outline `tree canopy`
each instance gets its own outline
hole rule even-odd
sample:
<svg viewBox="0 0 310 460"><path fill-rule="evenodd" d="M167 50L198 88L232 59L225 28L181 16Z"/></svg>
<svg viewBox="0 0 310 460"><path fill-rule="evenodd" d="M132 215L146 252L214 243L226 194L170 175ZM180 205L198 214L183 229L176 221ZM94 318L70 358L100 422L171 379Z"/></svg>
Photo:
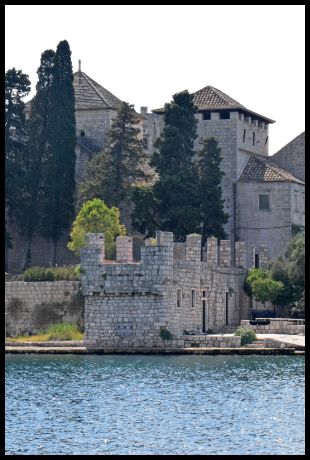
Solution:
<svg viewBox="0 0 310 460"><path fill-rule="evenodd" d="M141 138L141 131L139 125L139 121L133 105L123 102L108 134L106 147L103 152L97 155L89 162L87 175L87 179L79 185L78 196L77 200L79 205L86 200L96 197L103 199L110 206L115 206L119 207L123 201L130 198L131 190L132 186L138 182L144 181L149 177L143 168L145 163L145 155Z"/></svg>
<svg viewBox="0 0 310 460"><path fill-rule="evenodd" d="M125 227L119 223L120 214L119 209L115 207L109 208L103 201L98 198L94 198L94 199L86 201L82 206L76 218L73 223L70 235L72 240L67 244L69 249L79 255L81 247L85 246L85 234L89 232L94 233L104 233L105 237L105 253L107 258L114 258L116 246L115 240L116 236L123 236L127 233Z"/></svg>

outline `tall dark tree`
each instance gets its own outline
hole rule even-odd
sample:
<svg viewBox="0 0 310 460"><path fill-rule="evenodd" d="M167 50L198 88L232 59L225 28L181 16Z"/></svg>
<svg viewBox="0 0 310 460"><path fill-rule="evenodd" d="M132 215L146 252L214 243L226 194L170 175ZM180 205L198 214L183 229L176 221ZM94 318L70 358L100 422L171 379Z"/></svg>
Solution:
<svg viewBox="0 0 310 460"><path fill-rule="evenodd" d="M42 189L41 234L51 240L53 244L52 265L56 262L57 243L65 231L69 228L74 216L75 165L75 146L76 142L75 123L75 106L71 52L68 42L64 40L58 44L55 56L52 82L50 92L49 117L49 138L47 148L46 160L42 168L45 179Z"/></svg>
<svg viewBox="0 0 310 460"><path fill-rule="evenodd" d="M8 205L11 215L16 209L16 196L19 186L19 180L23 173L23 155L25 150L26 140L26 122L24 110L25 105L22 99L30 93L30 82L28 76L20 70L13 68L7 71L5 75L5 191L6 205Z"/></svg>
<svg viewBox="0 0 310 460"><path fill-rule="evenodd" d="M9 231L10 219L14 219L18 210L18 197L20 193L21 182L24 174L24 157L26 146L27 131L26 128L26 122L24 110L25 105L22 99L30 93L30 82L29 77L20 70L13 68L7 71L5 75L5 204L6 208L5 229L5 250L6 248L5 259L6 269L8 269L8 249L13 247Z"/></svg>
<svg viewBox="0 0 310 460"><path fill-rule="evenodd" d="M136 200L136 209L133 216L136 229L140 227L149 215L154 222L154 212L160 229L174 232L176 240L183 241L186 235L199 229L199 217L197 197L195 192L196 170L193 160L194 156L194 141L197 136L196 131L195 107L192 101L192 97L187 90L174 95L172 102L165 105L164 121L165 125L160 137L156 142L156 149L151 159L151 163L159 177L153 188L154 199L150 200L156 207L155 211L145 212L141 221L141 200ZM152 229L153 225L150 221L148 229Z"/></svg>
<svg viewBox="0 0 310 460"><path fill-rule="evenodd" d="M141 138L141 131L139 127L139 120L134 109L133 105L123 102L108 134L107 146L103 152L95 156L90 162L88 166L88 175L86 180L80 185L78 195L78 203L81 204L85 201L96 197L102 199L109 206L113 206L121 208L124 200L128 201L131 195L131 189L133 184L146 180L148 176L144 169L146 156L143 150L143 144Z"/></svg>
<svg viewBox="0 0 310 460"><path fill-rule="evenodd" d="M198 173L197 182L197 194L200 204L200 216L201 222L202 244L204 245L207 237L214 236L220 239L225 238L224 225L228 220L228 215L224 210L224 201L222 197L221 181L224 174L220 169L220 165L222 160L221 151L215 138L212 137L205 140L203 148L198 154L197 169Z"/></svg>
<svg viewBox="0 0 310 460"><path fill-rule="evenodd" d="M48 171L42 171L46 158L50 135L49 114L51 102L51 87L53 79L53 72L55 53L53 50L47 50L42 53L40 65L38 69L38 82L36 86L36 95L31 104L31 113L28 125L28 137L27 150L25 156L25 172L20 191L21 200L16 215L16 220L17 224L27 241L21 268L22 272L31 262L31 245L33 236L38 230L41 222L40 205L40 197L45 178L43 173L48 174Z"/></svg>

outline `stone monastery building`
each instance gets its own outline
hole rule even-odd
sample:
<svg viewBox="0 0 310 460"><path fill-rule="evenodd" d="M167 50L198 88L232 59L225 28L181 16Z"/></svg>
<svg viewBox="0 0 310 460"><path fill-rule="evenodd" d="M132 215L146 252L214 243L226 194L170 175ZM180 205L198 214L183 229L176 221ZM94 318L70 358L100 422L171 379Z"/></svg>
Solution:
<svg viewBox="0 0 310 460"><path fill-rule="evenodd" d="M304 160L305 156L303 132L274 155L268 156L269 125L275 121L249 109L221 91L211 86L207 86L193 93L193 100L198 109L196 116L198 121L196 147L201 149L201 141L212 136L218 140L222 157L221 167L224 173L222 184L225 211L229 214L230 218L225 227L227 238L231 240L233 258L235 250L234 242L241 241L246 243L246 247L268 245L272 258L284 253L288 243L294 233L304 228L305 211L304 192ZM74 75L77 141L76 150L76 181L82 181L86 176L87 162L104 148L109 130L120 106L122 101L79 69ZM142 107L138 116L140 120L141 136L147 156L151 156L156 138L160 135L163 125L164 109L156 109L149 112L147 107ZM51 257L51 243L37 236L33 241L32 254L32 265L47 265ZM12 229L13 249L9 249L8 266L6 270L11 272L18 271L25 248L25 242ZM78 263L78 259L66 248L68 236L62 239L58 245L57 264ZM122 210L121 215L122 221L131 233L130 212ZM250 251L247 255L247 262L250 263L251 257ZM29 112L31 106L28 102L25 109Z"/></svg>
<svg viewBox="0 0 310 460"><path fill-rule="evenodd" d="M222 157L221 167L224 173L222 184L223 197L225 201L225 210L230 217L225 229L228 238L232 241L244 241L249 247L252 243L257 246L267 244L272 258L284 252L291 237L297 230L304 227L304 132L272 156L268 156L269 125L275 121L247 108L221 91L211 86L206 86L193 94L193 100L198 109L197 118L198 119L196 149L201 148L200 142L204 139L213 136L218 140ZM85 174L87 161L104 147L107 133L120 105L121 101L79 69L74 75L74 85L76 101L77 143L77 180L82 180ZM154 148L154 143L163 128L163 117L164 109L156 109L149 113L147 107L141 107L139 116L145 152L151 156ZM124 217L126 226L130 227L130 223Z"/></svg>

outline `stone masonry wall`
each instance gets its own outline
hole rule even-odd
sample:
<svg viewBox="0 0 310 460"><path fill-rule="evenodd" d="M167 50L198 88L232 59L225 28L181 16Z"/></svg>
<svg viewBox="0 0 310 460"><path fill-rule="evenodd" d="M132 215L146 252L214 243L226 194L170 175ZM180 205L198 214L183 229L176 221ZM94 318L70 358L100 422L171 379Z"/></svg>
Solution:
<svg viewBox="0 0 310 460"><path fill-rule="evenodd" d="M292 173L296 177L305 182L305 131L298 136L278 151L278 152L271 156L271 159L280 167Z"/></svg>
<svg viewBox="0 0 310 460"><path fill-rule="evenodd" d="M224 260L227 266L220 266L212 261L212 252L205 251L206 260L201 261L201 235L188 235L185 245L173 242L173 234L169 232L157 232L156 241L146 241L146 245L141 248L141 262L132 262L128 256L128 245L132 242L126 237L121 237L116 240L118 260L125 254L127 262L104 262L104 242L102 234L89 234L87 246L81 250L81 266L83 270L81 281L85 298L85 345L113 348L147 347L163 347L163 341L160 336L160 329L167 329L173 334L173 340L169 346L178 347L185 346L182 337L185 330L189 331L194 330L198 332L211 327L216 332L226 325L237 326L242 318L241 314L247 314L249 299L243 295L243 284L247 271L246 267L230 267L225 254ZM217 245L217 239L211 239L211 243ZM206 310L203 316L203 305ZM240 266L241 254L238 258Z"/></svg>
<svg viewBox="0 0 310 460"><path fill-rule="evenodd" d="M77 326L83 330L84 324L84 300L81 294L79 281L36 282L11 281L5 283L5 308L6 330L6 336L27 335L32 335L52 324L64 322L68 322L79 325Z"/></svg>
<svg viewBox="0 0 310 460"><path fill-rule="evenodd" d="M292 237L291 202L290 188L295 185L288 182L284 182L248 183L238 182L236 186L237 216L236 234L238 240L245 241L248 246L254 244L257 246L267 244L270 250L271 259L284 253L288 243ZM268 194L270 202L270 210L259 210L259 194Z"/></svg>
<svg viewBox="0 0 310 460"><path fill-rule="evenodd" d="M266 325L251 325L249 320L241 320L241 326L253 330L257 333L266 334L290 334L294 335L301 334L305 334L305 324L298 324L301 323L300 319L299 322L293 320L287 319L288 320L282 319L271 319L270 324Z"/></svg>

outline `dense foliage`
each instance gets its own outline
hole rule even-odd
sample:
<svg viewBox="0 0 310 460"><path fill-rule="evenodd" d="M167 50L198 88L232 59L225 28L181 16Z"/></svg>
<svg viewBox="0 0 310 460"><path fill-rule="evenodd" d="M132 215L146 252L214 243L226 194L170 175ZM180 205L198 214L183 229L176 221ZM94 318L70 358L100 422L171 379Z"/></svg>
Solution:
<svg viewBox="0 0 310 460"><path fill-rule="evenodd" d="M113 206L120 207L121 203L129 198L132 186L138 182L145 181L148 177L143 168L145 158L139 125L139 121L133 105L123 102L108 134L107 145L103 152L95 156L88 164L88 170L87 179L80 184L78 192L78 206L85 201L96 197L101 199L109 206Z"/></svg>
<svg viewBox="0 0 310 460"><path fill-rule="evenodd" d="M22 276L23 281L27 282L42 281L58 281L69 280L71 281L80 279L80 271L78 265L74 266L66 265L65 266L53 267L49 267L35 266L27 268L23 273Z"/></svg>
<svg viewBox="0 0 310 460"><path fill-rule="evenodd" d="M72 221L74 213L75 173L75 146L76 142L75 125L75 104L73 84L73 76L71 58L71 53L68 42L64 40L59 43L56 50L53 71L53 79L50 92L49 117L50 121L48 142L45 168L46 172L42 194L42 210L41 231L42 235L51 240L54 248L52 264L55 265L57 243L59 239L69 227Z"/></svg>
<svg viewBox="0 0 310 460"><path fill-rule="evenodd" d="M250 269L245 284L245 289L248 295L252 296L257 300L263 302L270 301L275 305L281 308L288 307L288 311L292 314L300 315L304 314L304 300L305 278L305 235L301 233L295 236L290 242L285 255L277 258L272 264L270 270L260 269Z"/></svg>
<svg viewBox="0 0 310 460"><path fill-rule="evenodd" d="M237 336L241 336L241 346L251 343L257 339L256 334L253 330L241 327L239 327L236 331L234 335Z"/></svg>
<svg viewBox="0 0 310 460"><path fill-rule="evenodd" d="M203 149L196 155L194 145L197 135L197 121L195 117L196 109L188 90L174 95L171 103L165 105L164 120L164 129L155 144L155 149L150 162L157 175L157 180L151 185L137 187L133 195L135 207L132 217L134 228L148 236L153 236L156 229L173 232L177 241L184 241L186 235L194 232L202 233L204 243L207 237L212 235L221 238L225 237L223 226L229 218L223 209L221 182L223 174L220 169L221 157L217 141L213 138L207 139L204 143Z"/></svg>
<svg viewBox="0 0 310 460"><path fill-rule="evenodd" d="M24 176L27 133L23 98L29 94L30 90L30 82L28 76L21 71L13 68L7 71L5 75L5 203L8 212L7 216L14 220L19 209L20 201L20 191ZM6 227L5 231L6 239L6 247L11 247L10 237L6 221Z"/></svg>
<svg viewBox="0 0 310 460"><path fill-rule="evenodd" d="M199 151L198 156L197 172L198 176L198 192L200 207L200 218L202 229L202 244L204 245L208 237L213 236L223 240L226 236L223 226L228 220L228 214L224 212L224 201L222 197L221 181L224 174L220 169L220 165L222 158L220 154L221 150L216 139L212 136L204 141L203 149Z"/></svg>
<svg viewBox="0 0 310 460"><path fill-rule="evenodd" d="M79 255L81 246L82 248L85 244L85 234L89 232L92 233L104 233L105 239L105 254L107 258L113 258L115 253L116 246L115 239L117 235L126 235L126 230L124 226L120 224L119 220L120 216L119 209L115 207L109 208L103 201L98 198L93 199L85 202L81 208L76 218L73 223L70 235L72 240L68 243L68 248Z"/></svg>

